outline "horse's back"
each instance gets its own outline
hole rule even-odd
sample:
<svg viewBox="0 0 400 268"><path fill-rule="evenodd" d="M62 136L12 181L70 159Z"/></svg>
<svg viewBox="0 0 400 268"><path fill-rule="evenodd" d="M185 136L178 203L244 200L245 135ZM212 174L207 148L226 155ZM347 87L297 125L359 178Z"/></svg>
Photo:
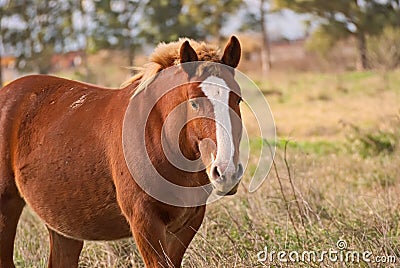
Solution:
<svg viewBox="0 0 400 268"><path fill-rule="evenodd" d="M14 177L20 194L49 227L68 236L81 239L114 239L129 235L129 228L116 201L115 187L113 183L110 165L108 161L106 137L111 136L107 131L107 124L111 124L115 108L111 107L110 101L114 91L78 82L50 76L29 76L17 80L0 90L0 150L1 160L0 169L5 170Z"/></svg>

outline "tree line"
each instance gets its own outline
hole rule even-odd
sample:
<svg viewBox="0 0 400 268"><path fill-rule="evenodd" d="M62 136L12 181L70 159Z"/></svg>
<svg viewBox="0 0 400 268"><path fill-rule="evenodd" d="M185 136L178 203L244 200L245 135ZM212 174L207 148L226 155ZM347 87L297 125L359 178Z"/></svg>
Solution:
<svg viewBox="0 0 400 268"><path fill-rule="evenodd" d="M221 29L240 14L245 14L244 19L235 22L244 30L262 33L262 46L261 55L264 73L268 71L271 65L266 15L271 12L278 12L282 9L290 9L298 13L311 14L309 24L314 25L313 36L323 38L327 46L334 46L336 42L351 36L357 40L360 67L369 68L367 37L372 36L379 36L387 26L400 28L400 0L340 0L336 1L316 0L189 0L78 0L0 0L0 46L6 51L16 57L17 68L21 70L32 70L42 73L47 73L51 66L50 57L56 53L80 50L87 54L103 48L124 50L127 54L127 65L133 65L133 60L137 49L148 43L154 44L163 41L171 41L183 36L199 39L210 37L222 39Z"/></svg>
<svg viewBox="0 0 400 268"><path fill-rule="evenodd" d="M339 41L347 38L352 37L356 40L356 46L358 53L358 61L359 69L363 70L372 67L369 60L367 39L371 37L385 37L381 34L388 33L387 28L395 29L399 32L400 24L400 0L339 0L335 1L317 0L273 0L276 8L288 8L300 13L313 14L312 20L317 20L318 24L312 36L316 39L324 40L323 44L319 43L321 50L326 51L330 49ZM400 52L400 39L395 40L388 45ZM399 61L399 58L393 60Z"/></svg>
<svg viewBox="0 0 400 268"><path fill-rule="evenodd" d="M207 1L203 0L192 1L184 0L151 0L144 1L134 0L0 0L0 46L7 52L16 57L16 67L21 70L32 70L45 74L51 69L50 57L56 53L80 50L87 54L104 48L122 50L127 52L128 65L133 65L132 61L138 48L147 43L153 44L162 41L166 42L174 40L181 36L185 36L193 38L203 38L210 35L220 37L220 28L224 26L229 15L239 9L244 2L240 0Z"/></svg>

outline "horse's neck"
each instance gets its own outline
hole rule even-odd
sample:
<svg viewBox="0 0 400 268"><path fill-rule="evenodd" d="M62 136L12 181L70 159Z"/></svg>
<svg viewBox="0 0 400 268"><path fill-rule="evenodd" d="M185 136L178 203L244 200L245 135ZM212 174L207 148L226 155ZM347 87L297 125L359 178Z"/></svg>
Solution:
<svg viewBox="0 0 400 268"><path fill-rule="evenodd" d="M118 95L120 95L120 97L130 100L134 95L138 85L140 81L135 81L125 86L119 90L118 91Z"/></svg>

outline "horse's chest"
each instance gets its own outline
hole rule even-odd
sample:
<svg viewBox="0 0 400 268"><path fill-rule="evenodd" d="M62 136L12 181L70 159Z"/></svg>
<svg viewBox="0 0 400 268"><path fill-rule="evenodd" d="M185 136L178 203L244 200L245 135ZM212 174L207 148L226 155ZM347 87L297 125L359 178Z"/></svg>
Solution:
<svg viewBox="0 0 400 268"><path fill-rule="evenodd" d="M197 208L184 208L182 212L175 216L175 217L167 226L167 231L173 233L177 233L183 229L189 227L191 221L199 212Z"/></svg>

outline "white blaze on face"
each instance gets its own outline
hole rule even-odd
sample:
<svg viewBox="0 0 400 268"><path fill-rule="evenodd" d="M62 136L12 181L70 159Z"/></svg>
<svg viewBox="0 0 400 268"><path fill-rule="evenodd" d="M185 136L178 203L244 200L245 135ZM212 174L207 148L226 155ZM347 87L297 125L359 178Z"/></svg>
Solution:
<svg viewBox="0 0 400 268"><path fill-rule="evenodd" d="M216 124L217 155L214 163L218 165L222 170L221 171L229 177L236 173L236 166L233 162L234 151L234 147L232 131L232 125L230 116L229 99L229 94L230 90L224 80L214 76L210 76L201 83L200 86L203 92L213 105L214 113L214 117Z"/></svg>

